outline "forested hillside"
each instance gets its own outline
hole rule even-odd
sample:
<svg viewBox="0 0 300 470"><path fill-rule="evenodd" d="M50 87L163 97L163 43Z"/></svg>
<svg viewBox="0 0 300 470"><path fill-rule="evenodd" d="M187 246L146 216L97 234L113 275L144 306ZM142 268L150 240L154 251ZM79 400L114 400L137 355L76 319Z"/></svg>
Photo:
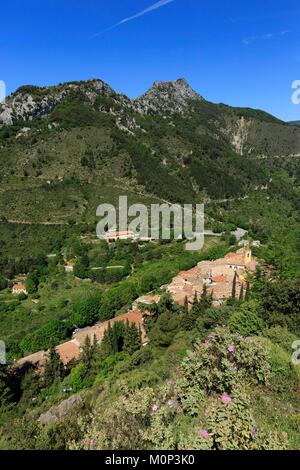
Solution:
<svg viewBox="0 0 300 470"><path fill-rule="evenodd" d="M0 108L0 339L6 342L8 364L0 366L0 449L300 449L299 405L300 367L292 364L293 344L300 334L300 127L285 123L262 111L211 103L195 92L183 78L173 82L158 82L142 97L132 100L114 91L100 80L67 83L52 87L21 86ZM112 319L128 310L139 296L149 293L160 294L178 272L192 268L200 261L217 259L238 248L238 240L231 234L237 227L247 230L246 240L261 242L253 250L261 268L247 280L247 291L238 297L234 294L219 308L214 307L210 295L195 299L192 308L177 304L165 293L144 324L150 344L142 347L140 331L124 323L110 328L99 346L87 341L78 359L64 367L54 347L71 339L74 330ZM111 246L96 238L96 210L99 204L111 203L117 206L119 195L128 195L129 203L205 203L206 228L223 236L207 238L202 252L187 252L183 241L161 240L154 243L135 243L120 241ZM49 359L44 370L14 367L19 358L42 350L49 351ZM23 281L25 294L13 295L12 287ZM65 270L72 263L72 273Z"/></svg>

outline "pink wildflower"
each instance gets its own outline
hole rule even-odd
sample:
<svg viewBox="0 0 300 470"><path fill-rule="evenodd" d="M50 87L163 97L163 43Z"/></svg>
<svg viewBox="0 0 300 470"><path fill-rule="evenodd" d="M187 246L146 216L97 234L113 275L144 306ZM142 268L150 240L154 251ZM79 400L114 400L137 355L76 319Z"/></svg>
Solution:
<svg viewBox="0 0 300 470"><path fill-rule="evenodd" d="M152 406L152 410L154 413L158 411L159 408L158 405L157 406L156 404Z"/></svg>
<svg viewBox="0 0 300 470"><path fill-rule="evenodd" d="M221 397L221 399L222 403L225 404L229 404L232 400L233 399L229 396L225 394Z"/></svg>
<svg viewBox="0 0 300 470"><path fill-rule="evenodd" d="M204 429L200 431L200 434L201 438L206 439L209 437L209 434L207 430Z"/></svg>
<svg viewBox="0 0 300 470"><path fill-rule="evenodd" d="M228 350L229 353L235 353L235 347L232 345L230 345L227 350Z"/></svg>

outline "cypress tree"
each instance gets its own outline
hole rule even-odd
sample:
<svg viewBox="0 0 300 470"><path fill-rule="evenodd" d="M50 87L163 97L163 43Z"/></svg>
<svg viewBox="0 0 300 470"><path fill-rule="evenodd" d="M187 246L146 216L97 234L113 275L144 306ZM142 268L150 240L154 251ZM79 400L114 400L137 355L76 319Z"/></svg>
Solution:
<svg viewBox="0 0 300 470"><path fill-rule="evenodd" d="M189 305L188 298L186 295L184 302L184 315L187 316L189 312Z"/></svg>
<svg viewBox="0 0 300 470"><path fill-rule="evenodd" d="M64 371L64 366L61 360L59 355L54 347L52 347L49 352L48 360L45 366L44 375L44 379L47 386L50 386L57 380L63 379L65 370Z"/></svg>
<svg viewBox="0 0 300 470"><path fill-rule="evenodd" d="M118 333L118 327L117 323L114 323L112 328L111 331L111 339L110 337L112 353L114 354L118 352L119 348L118 347L119 334Z"/></svg>
<svg viewBox="0 0 300 470"><path fill-rule="evenodd" d="M108 327L109 328L105 330L101 344L100 349L101 355L105 357L108 357L111 353L112 355L110 336L111 338L110 332L111 326L109 322Z"/></svg>
<svg viewBox="0 0 300 470"><path fill-rule="evenodd" d="M198 305L199 306L201 311L205 311L207 309L211 307L213 299L213 294L208 295L207 289L207 285L205 284L204 284L200 302Z"/></svg>
<svg viewBox="0 0 300 470"><path fill-rule="evenodd" d="M205 304L207 299L207 285L205 284L204 283L203 290L201 297L201 304Z"/></svg>
<svg viewBox="0 0 300 470"><path fill-rule="evenodd" d="M250 284L251 283L247 282L246 289L245 297L245 301L248 301L249 300L250 290Z"/></svg>
<svg viewBox="0 0 300 470"><path fill-rule="evenodd" d="M235 272L234 279L233 278L232 293L232 299L235 300L236 298L236 292L237 276L237 272Z"/></svg>
<svg viewBox="0 0 300 470"><path fill-rule="evenodd" d="M244 285L242 285L240 290L239 301L239 302L243 302L244 298Z"/></svg>
<svg viewBox="0 0 300 470"><path fill-rule="evenodd" d="M128 353L128 354L132 354L136 351L140 349L141 345L141 338L140 331L136 326L135 324L127 324L125 330L124 347L124 351Z"/></svg>
<svg viewBox="0 0 300 470"><path fill-rule="evenodd" d="M85 340L81 356L82 360L83 363L86 368L89 369L92 367L93 357L94 359L95 345L95 337L94 339L94 343L92 343L89 336L87 336Z"/></svg>
<svg viewBox="0 0 300 470"><path fill-rule="evenodd" d="M199 305L198 294L196 290L195 292L193 302L193 307L197 308Z"/></svg>

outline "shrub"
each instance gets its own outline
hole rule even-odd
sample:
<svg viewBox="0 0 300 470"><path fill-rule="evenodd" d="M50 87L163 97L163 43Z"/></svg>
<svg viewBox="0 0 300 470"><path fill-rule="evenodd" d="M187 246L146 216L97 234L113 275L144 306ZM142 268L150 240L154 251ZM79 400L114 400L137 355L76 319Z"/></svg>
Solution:
<svg viewBox="0 0 300 470"><path fill-rule="evenodd" d="M226 328L217 328L213 334L209 335L205 343L196 342L195 349L186 356L181 365L179 373L178 386L179 394L183 407L192 415L197 414L199 410L199 406L206 394L217 393L231 392L235 386L244 380L249 380L257 384L267 384L270 374L269 358L265 347L259 343L256 339L248 338L244 338L237 334L231 334Z"/></svg>
<svg viewBox="0 0 300 470"><path fill-rule="evenodd" d="M268 326L279 325L285 327L290 331L298 335L300 334L300 318L299 314L300 308L300 283L298 279L294 281L286 282L268 283L265 288L262 299L262 316Z"/></svg>
<svg viewBox="0 0 300 470"><path fill-rule="evenodd" d="M290 351L286 352L280 345L274 344L269 340L264 338L260 338L259 341L265 346L269 353L270 361L270 369L271 373L270 382L273 387L277 390L290 390L293 383L299 386L300 382L300 367L292 364L291 358L292 350L290 345Z"/></svg>
<svg viewBox="0 0 300 470"><path fill-rule="evenodd" d="M85 366L81 364L74 368L73 368L71 372L66 381L67 386L71 388L73 393L76 393L83 389L87 386L87 384L85 380L87 374L87 370Z"/></svg>
<svg viewBox="0 0 300 470"><path fill-rule="evenodd" d="M230 316L229 321L229 327L231 332L237 332L245 336L250 336L259 334L262 330L264 325L262 320L259 316L256 310L256 304L252 301L244 304L239 311L235 312Z"/></svg>
<svg viewBox="0 0 300 470"><path fill-rule="evenodd" d="M155 400L155 393L150 387L133 393L129 391L124 390L121 396L115 399L113 403L108 403L107 406L103 406L103 402L100 398L96 404L85 437L85 441L90 442L91 438L94 442L94 448L97 450L108 450L112 449L119 450L132 450L145 448L142 438L142 433L150 418L152 404ZM70 449L82 449L84 444L71 442Z"/></svg>
<svg viewBox="0 0 300 470"><path fill-rule="evenodd" d="M297 340L299 338L297 336L287 330L287 328L276 325L277 326L272 326L272 327L263 331L263 335L274 343L277 344L285 350L290 353L292 352L292 346L293 342Z"/></svg>
<svg viewBox="0 0 300 470"><path fill-rule="evenodd" d="M63 322L58 320L54 320L49 322L34 332L27 335L25 337L20 343L20 347L24 355L30 354L36 352L40 350L48 350L52 344L58 344L67 338L70 334L72 329L72 325L68 322Z"/></svg>
<svg viewBox="0 0 300 470"><path fill-rule="evenodd" d="M189 432L180 436L179 449L212 450L259 450L286 449L288 444L286 434L266 431L257 427L250 406L250 400L240 389L233 391L232 396L217 397L210 403L205 414L200 424L194 432L194 428Z"/></svg>
<svg viewBox="0 0 300 470"><path fill-rule="evenodd" d="M156 322L153 327L149 333L150 339L153 344L161 347L168 347L172 342L176 334L180 328L180 318L175 314L168 311L164 311L158 318Z"/></svg>
<svg viewBox="0 0 300 470"><path fill-rule="evenodd" d="M6 289L8 285L8 284L7 280L3 277L0 277L0 291Z"/></svg>
<svg viewBox="0 0 300 470"><path fill-rule="evenodd" d="M130 364L135 367L144 365L151 361L153 358L153 354L151 348L147 346L137 351L132 355Z"/></svg>
<svg viewBox="0 0 300 470"><path fill-rule="evenodd" d="M81 299L76 301L73 306L73 318L76 326L80 327L84 327L92 325L99 319L100 299L100 295L96 295L85 299Z"/></svg>

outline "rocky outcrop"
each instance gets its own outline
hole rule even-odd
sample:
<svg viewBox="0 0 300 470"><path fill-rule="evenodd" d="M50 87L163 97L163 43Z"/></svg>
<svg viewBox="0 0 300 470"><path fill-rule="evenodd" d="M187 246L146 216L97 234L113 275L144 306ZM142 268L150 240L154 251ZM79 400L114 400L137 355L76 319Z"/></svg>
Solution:
<svg viewBox="0 0 300 470"><path fill-rule="evenodd" d="M31 121L38 118L47 117L53 110L56 105L62 103L72 95L77 95L84 99L88 104L95 105L98 96L102 96L109 99L112 105L117 104L123 109L129 106L130 100L123 95L117 95L107 84L100 80L89 80L91 81L68 83L51 87L41 87L25 86L20 88L8 98L4 104L0 106L0 124L10 126L16 121ZM98 107L101 109L101 102Z"/></svg>
<svg viewBox="0 0 300 470"><path fill-rule="evenodd" d="M176 113L183 113L192 100L203 101L203 98L192 89L185 79L178 79L177 81L163 82L158 81L143 95L133 101L134 109L138 112L144 114L153 114Z"/></svg>
<svg viewBox="0 0 300 470"><path fill-rule="evenodd" d="M138 127L133 116L128 116L128 111L132 110L137 113L146 114L183 113L189 105L192 100L203 100L203 98L194 91L184 79L169 82L155 82L152 88L145 94L139 98L131 100L123 94L118 94L103 81L97 80L69 83L51 87L45 87L25 86L20 88L8 98L4 104L0 106L0 127L4 125L8 126L12 125L17 121L30 121L48 116L58 104L62 103L73 95L79 97L99 111L110 114L116 117L116 123L119 128L131 134Z"/></svg>
<svg viewBox="0 0 300 470"><path fill-rule="evenodd" d="M67 416L74 411L74 408L80 408L83 404L83 400L81 396L77 395L74 395L65 400L57 406L53 406L50 410L43 414L39 418L39 422L44 425L47 425Z"/></svg>
<svg viewBox="0 0 300 470"><path fill-rule="evenodd" d="M72 82L50 87L23 86L6 99L5 103L0 106L0 128L24 121L24 127L21 125L16 137L22 140L29 132L29 127L25 123L49 116L57 105L68 101L74 105L79 104L88 105L95 111L111 115L120 130L130 135L146 132L140 115L161 115L165 118L176 113L183 114L188 117L189 113L200 120L197 132L212 137L216 142L225 138L233 151L242 156L261 157L284 155L298 155L300 151L300 132L299 127L286 124L269 115L258 110L232 108L209 103L192 89L185 79L179 79L175 81L164 82L158 81L141 97L131 100L123 94L116 93L109 85L98 79L88 81ZM59 122L48 122L48 129L59 127ZM169 119L169 126L175 127L173 120Z"/></svg>
<svg viewBox="0 0 300 470"><path fill-rule="evenodd" d="M250 133L253 122L252 120L248 120L242 117L231 123L225 130L224 128L224 134L228 137L233 148L238 154L243 155L248 142L248 138Z"/></svg>

